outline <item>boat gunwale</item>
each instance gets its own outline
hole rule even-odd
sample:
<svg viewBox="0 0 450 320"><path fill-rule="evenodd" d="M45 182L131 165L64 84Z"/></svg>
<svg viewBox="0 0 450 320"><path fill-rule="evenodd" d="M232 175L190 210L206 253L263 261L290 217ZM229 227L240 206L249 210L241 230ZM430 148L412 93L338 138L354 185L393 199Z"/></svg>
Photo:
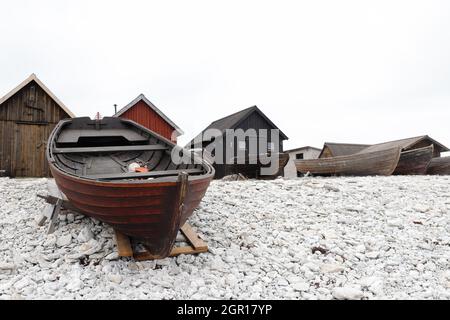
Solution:
<svg viewBox="0 0 450 320"><path fill-rule="evenodd" d="M126 188L141 187L172 186L177 184L178 175L174 176L140 180L141 179L125 179L120 182L115 181L113 182L94 179L90 179L86 177L75 175L67 172L63 170L56 165L56 160L52 151L55 141L56 134L67 124L71 122L74 119L66 119L60 121L55 127L51 133L48 141L46 153L47 159L51 169L55 170L57 173L65 178L75 182L98 186ZM213 179L215 172L214 167L202 158L199 164L207 172L199 175L188 175L188 181L194 183ZM141 125L129 119L120 119L120 121L130 124L152 135L156 138L168 144L172 149L176 147L183 148L178 145ZM193 153L192 152L192 156L201 159ZM88 116L84 118L91 120Z"/></svg>

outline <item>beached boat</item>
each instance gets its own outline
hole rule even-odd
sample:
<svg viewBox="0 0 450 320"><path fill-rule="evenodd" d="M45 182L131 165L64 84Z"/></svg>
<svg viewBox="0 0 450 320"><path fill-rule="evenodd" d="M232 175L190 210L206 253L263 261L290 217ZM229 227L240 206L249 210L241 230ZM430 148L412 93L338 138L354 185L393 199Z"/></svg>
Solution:
<svg viewBox="0 0 450 320"><path fill-rule="evenodd" d="M430 162L433 158L434 149L433 145L429 145L431 146L411 150L402 152L400 158L399 162L393 174L396 175L422 175L426 174L427 168Z"/></svg>
<svg viewBox="0 0 450 320"><path fill-rule="evenodd" d="M196 157L197 163L176 165L171 158L171 151L178 146L163 137L130 120L108 117L96 121L85 117L62 120L51 133L47 147L47 156L51 171L59 188L79 211L106 223L124 234L142 240L151 254L161 258L169 255L179 229L191 215L202 199L214 175L213 166Z"/></svg>
<svg viewBox="0 0 450 320"><path fill-rule="evenodd" d="M298 171L304 174L309 173L315 175L320 175L329 176L333 175L340 176L359 176L382 175L391 175L395 170L398 164L400 158L401 148L397 147L371 152L363 152L350 155L325 158L302 160L295 160L294 162Z"/></svg>
<svg viewBox="0 0 450 320"><path fill-rule="evenodd" d="M449 157L445 157L433 158L430 162L428 166L427 171L426 173L430 175L450 175L450 155Z"/></svg>

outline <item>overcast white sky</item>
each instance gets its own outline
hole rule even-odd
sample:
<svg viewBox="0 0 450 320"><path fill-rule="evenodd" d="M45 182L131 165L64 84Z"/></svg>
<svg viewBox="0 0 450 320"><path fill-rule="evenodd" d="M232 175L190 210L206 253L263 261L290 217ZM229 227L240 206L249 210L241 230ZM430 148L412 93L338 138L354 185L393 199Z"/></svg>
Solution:
<svg viewBox="0 0 450 320"><path fill-rule="evenodd" d="M248 1L79 1L0 1L0 95L5 94L33 72L78 116L93 116L97 110L104 116L113 115L113 103L124 106L142 92L186 132L180 141L184 144L214 120L253 105L259 106L289 138L284 149L310 145L321 147L324 141L371 143L418 135L428 134L450 147L450 1Z"/></svg>

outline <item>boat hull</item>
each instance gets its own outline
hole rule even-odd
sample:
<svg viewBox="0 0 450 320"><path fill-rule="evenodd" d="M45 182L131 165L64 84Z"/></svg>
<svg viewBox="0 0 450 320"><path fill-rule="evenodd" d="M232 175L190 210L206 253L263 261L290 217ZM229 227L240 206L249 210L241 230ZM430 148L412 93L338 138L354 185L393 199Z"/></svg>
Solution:
<svg viewBox="0 0 450 320"><path fill-rule="evenodd" d="M380 175L384 176L391 175L399 163L401 148L392 148L374 152L361 153L345 156L341 156L329 158L324 158L305 160L294 160L295 164L298 171L304 174L309 173L314 175L333 176L363 176Z"/></svg>
<svg viewBox="0 0 450 320"><path fill-rule="evenodd" d="M432 175L450 175L450 157L443 157L439 158L433 158L430 162L427 169L427 174Z"/></svg>
<svg viewBox="0 0 450 320"><path fill-rule="evenodd" d="M109 183L80 179L63 173L51 164L50 169L57 185L74 207L82 213L105 223L124 234L142 241L155 257L165 257L169 255L179 229L192 214L194 210L200 203L212 179L212 176L196 180L188 181L187 191L183 201L180 201L180 182L174 182L128 184L126 183Z"/></svg>
<svg viewBox="0 0 450 320"><path fill-rule="evenodd" d="M434 148L432 144L431 146L426 147L403 152L401 154L399 162L394 172L394 175L422 175L426 174L427 168L429 164L433 157Z"/></svg>

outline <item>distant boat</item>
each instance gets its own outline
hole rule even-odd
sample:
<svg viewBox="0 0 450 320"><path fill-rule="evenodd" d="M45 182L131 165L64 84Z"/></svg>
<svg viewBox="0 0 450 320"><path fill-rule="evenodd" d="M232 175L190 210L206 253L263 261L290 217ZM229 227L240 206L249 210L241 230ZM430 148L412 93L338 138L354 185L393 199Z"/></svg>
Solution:
<svg viewBox="0 0 450 320"><path fill-rule="evenodd" d="M450 175L450 157L441 157L439 158L433 158L429 164L426 173L430 175Z"/></svg>
<svg viewBox="0 0 450 320"><path fill-rule="evenodd" d="M401 147L396 147L392 148L369 152L362 152L350 155L325 158L302 160L294 160L294 162L298 171L303 174L310 173L314 175L323 175L328 176L332 175L343 176L365 176L378 175L387 176L393 174L399 162L401 151Z"/></svg>
<svg viewBox="0 0 450 320"><path fill-rule="evenodd" d="M163 137L130 120L113 117L94 120L84 117L60 121L51 134L47 147L47 157L51 172L59 188L80 212L104 222L126 235L142 240L151 254L161 258L169 255L179 229L191 215L202 199L214 175L214 168L200 158L198 164L175 164L171 157L171 151L176 145Z"/></svg>
<svg viewBox="0 0 450 320"><path fill-rule="evenodd" d="M428 165L433 158L434 146L430 145L431 146L411 150L402 152L400 158L399 162L393 174L396 175L422 175L426 174Z"/></svg>

